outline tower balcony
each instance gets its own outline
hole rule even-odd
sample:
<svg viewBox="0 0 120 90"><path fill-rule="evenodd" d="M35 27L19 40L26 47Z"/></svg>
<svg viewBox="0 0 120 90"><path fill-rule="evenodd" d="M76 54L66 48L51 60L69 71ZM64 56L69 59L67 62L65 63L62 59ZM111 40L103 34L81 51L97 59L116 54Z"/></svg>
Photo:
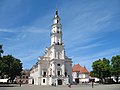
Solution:
<svg viewBox="0 0 120 90"><path fill-rule="evenodd" d="M62 75L57 75L57 77L65 77Z"/></svg>
<svg viewBox="0 0 120 90"><path fill-rule="evenodd" d="M62 36L62 31L56 31L58 32L54 32L50 33L50 36L57 34L61 34Z"/></svg>

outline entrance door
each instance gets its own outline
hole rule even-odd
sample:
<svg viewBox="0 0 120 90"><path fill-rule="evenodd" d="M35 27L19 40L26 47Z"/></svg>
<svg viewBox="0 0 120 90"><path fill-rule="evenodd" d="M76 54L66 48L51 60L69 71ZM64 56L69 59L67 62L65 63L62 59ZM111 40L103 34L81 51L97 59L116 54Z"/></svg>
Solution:
<svg viewBox="0 0 120 90"><path fill-rule="evenodd" d="M62 80L60 78L58 81L58 85L62 85Z"/></svg>

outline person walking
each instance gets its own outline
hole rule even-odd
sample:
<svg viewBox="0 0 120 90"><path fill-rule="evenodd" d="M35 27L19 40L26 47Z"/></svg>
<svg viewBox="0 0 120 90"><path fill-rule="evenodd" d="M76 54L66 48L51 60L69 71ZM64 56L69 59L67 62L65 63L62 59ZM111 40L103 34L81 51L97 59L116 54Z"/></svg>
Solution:
<svg viewBox="0 0 120 90"><path fill-rule="evenodd" d="M94 81L92 81L92 88L94 88Z"/></svg>
<svg viewBox="0 0 120 90"><path fill-rule="evenodd" d="M68 87L71 88L71 84L68 84Z"/></svg>
<svg viewBox="0 0 120 90"><path fill-rule="evenodd" d="M21 88L22 81L20 79L20 86Z"/></svg>

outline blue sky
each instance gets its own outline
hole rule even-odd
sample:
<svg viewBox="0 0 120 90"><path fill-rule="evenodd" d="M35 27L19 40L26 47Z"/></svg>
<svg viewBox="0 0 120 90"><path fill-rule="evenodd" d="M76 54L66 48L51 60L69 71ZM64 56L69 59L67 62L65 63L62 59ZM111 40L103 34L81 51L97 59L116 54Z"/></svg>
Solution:
<svg viewBox="0 0 120 90"><path fill-rule="evenodd" d="M40 56L44 55L45 49L45 48L50 46L50 34L52 22L53 17L54 17L56 6L58 7L59 13L60 18L61 16L61 21L63 28L63 40L65 45L66 55L71 58L72 58L73 62L73 64L80 63L80 65L84 66L85 65L88 70L92 70L91 68L92 62L100 58L106 57L106 58L110 59L113 55L117 55L120 54L120 0L0 0L0 43L3 44L4 53L3 55L11 54L15 57L18 58L22 61L24 69L28 69L32 67L32 65L36 63L37 61L38 56Z"/></svg>

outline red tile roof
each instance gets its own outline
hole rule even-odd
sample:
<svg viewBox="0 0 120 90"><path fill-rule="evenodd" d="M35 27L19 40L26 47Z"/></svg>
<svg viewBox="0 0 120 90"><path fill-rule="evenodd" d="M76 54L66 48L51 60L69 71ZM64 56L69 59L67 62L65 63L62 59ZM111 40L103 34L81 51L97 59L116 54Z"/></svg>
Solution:
<svg viewBox="0 0 120 90"><path fill-rule="evenodd" d="M72 68L72 72L76 72L89 74L88 69L87 71L86 67L83 67L78 64L75 64Z"/></svg>

